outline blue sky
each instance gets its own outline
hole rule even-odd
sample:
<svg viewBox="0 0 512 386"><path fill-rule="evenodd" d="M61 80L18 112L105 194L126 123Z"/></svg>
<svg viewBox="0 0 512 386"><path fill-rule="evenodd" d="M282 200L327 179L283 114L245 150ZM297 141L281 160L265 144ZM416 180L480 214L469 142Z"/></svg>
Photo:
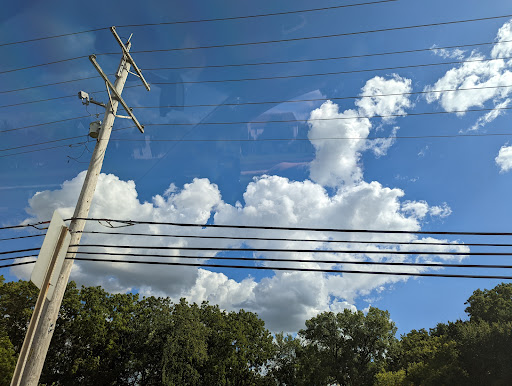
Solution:
<svg viewBox="0 0 512 386"><path fill-rule="evenodd" d="M143 53L138 51L288 39L512 14L506 1L471 1L402 1L333 10L241 20L137 27L117 27L124 39L132 33L132 54L150 83L173 82L179 85L154 85L149 93L141 87L127 88L122 95L146 129L145 135L132 128L113 133L106 157L92 214L110 217L189 222L248 223L264 225L433 230L509 231L512 153L509 136L402 139L392 140L393 135L406 136L508 133L508 111L463 112L469 109L508 107L510 88L394 96L386 98L331 99L349 96L512 85L511 62L512 45L506 43L451 50L296 63L168 70L158 68L271 62L358 55L509 40L509 18L341 37L245 46ZM371 305L388 310L402 332L464 317L464 302L475 288L491 288L498 283L490 280L426 278L403 280L358 276L285 275L252 271L179 269L159 270L85 263L76 267L72 278L86 285L103 285L110 289L214 301L227 308L244 308L258 312L273 330L296 331L306 319L321 311ZM1 43L111 26L229 17L312 8L311 2L206 2L125 2L122 7L93 1L81 4L32 1L22 7L8 3L0 16ZM54 208L60 208L63 216L71 214L94 142L22 154L13 153L81 142L86 137L0 152L0 213L3 224L15 224L27 219L49 219ZM2 149L84 135L101 108L90 105L87 110L76 97L0 109L0 131L81 116L86 118L2 133ZM0 106L90 92L96 99L106 101L104 86L99 78L9 93L4 91L97 75L87 58L1 74ZM1 47L0 72L95 53L102 68L112 74L119 63L119 47L108 30ZM283 79L226 82L188 83L202 81L286 76L359 70L467 60L471 63ZM352 115L404 115L398 118L225 125L204 124L214 122L244 122L342 117ZM465 263L504 263L506 258L467 257ZM319 99L312 102L239 105L235 103L296 100ZM1 272L10 280L27 276L27 268ZM287 138L287 141L196 141L200 140ZM213 104L218 107L139 108L149 106ZM328 140L307 141L315 138L361 136L360 141ZM27 241L2 245L2 250L38 245ZM455 111L460 114L413 115L424 112ZM115 128L131 126L129 120L116 119ZM316 8L342 4L324 0ZM148 227L141 231L165 232L169 229ZM132 75L126 86L141 84ZM152 124L191 123L188 127ZM470 243L478 238L449 238ZM120 243L119 238L103 238L105 242ZM385 137L380 143L363 138ZM467 247L456 246L449 250L467 251ZM499 60L478 63L487 57ZM192 245L181 239L179 246Z"/></svg>

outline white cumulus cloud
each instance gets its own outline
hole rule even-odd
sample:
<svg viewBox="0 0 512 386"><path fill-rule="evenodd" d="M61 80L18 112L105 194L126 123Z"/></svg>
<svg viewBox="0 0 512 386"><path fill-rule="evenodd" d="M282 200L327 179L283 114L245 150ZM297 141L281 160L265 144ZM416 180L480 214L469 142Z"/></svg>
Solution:
<svg viewBox="0 0 512 386"><path fill-rule="evenodd" d="M512 169L512 146L502 146L500 149L498 154L495 159L496 164L500 167L500 172L506 172Z"/></svg>
<svg viewBox="0 0 512 386"><path fill-rule="evenodd" d="M264 175L247 184L242 201L232 204L223 201L218 187L207 179L196 179L180 188L169 181L170 187L147 202L140 202L134 181L124 181L111 174L101 174L89 217L132 219L145 221L206 224L212 217L215 224L253 225L334 229L419 230L426 215L443 217L452 213L447 204L431 205L424 201L404 200L405 192L401 189L384 186L377 181L364 181L360 154L369 149L382 156L392 144L392 138L398 129L394 127L388 142L371 142L366 139L373 128L372 120L366 118L330 120L314 120L318 118L335 118L384 115L404 115L411 104L406 94L383 98L362 98L355 102L356 108L340 112L338 106L329 100L311 112L309 137L316 149L310 172L311 180L295 181L276 175ZM101 285L112 292L136 290L145 295L168 296L177 301L182 295L195 302L207 300L229 310L241 308L257 312L271 330L293 332L303 327L305 320L324 310L354 309L354 301L375 291L381 292L395 282L408 280L402 276L344 273L296 272L268 270L266 275L249 275L237 280L227 274L194 267L174 267L84 262L76 261L71 279L86 285ZM205 227L189 229L159 225L141 225L113 230L89 221L85 231L102 231L108 234L84 234L82 245L91 243L132 246L121 251L143 255L129 260L157 260L149 255L156 253L174 256L192 256L188 259L175 257L159 258L160 261L219 262L214 252L200 252L183 249L193 247L283 249L287 252L246 252L244 256L260 258L253 265L267 268L282 267L301 267L372 272L425 272L426 267L366 266L353 264L362 261L385 262L414 261L415 255L395 254L401 251L427 251L429 246L369 245L360 241L425 242L412 234L391 234L387 235L321 231L317 232L230 229ZM71 217L85 175L83 171L57 189L37 193L29 201L29 221L47 220L57 208L63 217ZM368 80L361 94L404 93L411 89L411 81L395 75L388 78L378 77ZM185 235L247 237L260 238L264 240L192 239ZM466 246L454 243L447 246L435 246L435 252L469 252ZM450 261L452 255L422 256L423 261ZM111 235L113 231L146 233L154 236ZM28 277L28 269L21 267L12 271L20 277ZM136 249L136 245L168 248L160 250ZM320 140L326 137L351 137L351 140ZM102 247L99 252L120 252L113 247ZM313 263L286 261L292 259L310 259ZM381 125L389 124L393 119L381 119ZM311 249L306 253L293 252L298 249ZM269 240L282 237L289 240ZM285 261L270 261L276 257ZM83 246L82 251L93 250Z"/></svg>
<svg viewBox="0 0 512 386"><path fill-rule="evenodd" d="M382 116L387 116L381 120L387 124L395 118L388 116L405 115L405 109L412 106L408 95L403 93L411 92L411 80L394 75L387 79L379 76L368 80L362 90L361 95L399 94L385 97L363 97L354 102L358 110L350 109L340 112L339 106L331 101L327 101L311 112L309 122L310 128L308 136L316 151L315 159L310 163L310 173L311 179L325 186L338 186L342 184L354 183L362 180L363 175L360 161L361 153L366 150L373 150L377 156L385 155L391 145L398 129L394 128L390 138L378 141L367 141L368 137L372 128L372 121L365 117ZM331 140L325 138L346 138L339 140Z"/></svg>
<svg viewBox="0 0 512 386"><path fill-rule="evenodd" d="M438 102L445 111L457 111L457 115L464 115L468 109L476 107L484 107L487 102L491 101L494 109L477 120L470 130L476 130L497 118L503 108L508 106L509 102L507 98L512 92L512 84L512 74L511 70L512 62L509 58L512 53L512 20L502 26L497 33L496 42L490 54L490 61L482 61L487 58L481 53L474 51L470 54L467 61L450 69L432 85L426 86L425 91L429 92L426 97L428 103ZM436 92L436 90L454 90L450 91ZM463 89L477 88L472 90Z"/></svg>

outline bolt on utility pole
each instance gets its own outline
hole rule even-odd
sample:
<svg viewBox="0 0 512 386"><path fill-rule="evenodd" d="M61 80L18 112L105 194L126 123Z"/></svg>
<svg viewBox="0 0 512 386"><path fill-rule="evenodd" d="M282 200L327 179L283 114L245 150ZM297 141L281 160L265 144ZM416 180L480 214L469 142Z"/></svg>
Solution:
<svg viewBox="0 0 512 386"><path fill-rule="evenodd" d="M131 65L148 91L150 87L129 53L131 45L130 41L124 44L116 32L115 27L111 27L111 32L121 47L123 55L117 71L115 83L113 85L98 64L94 54L88 57L106 84L109 100L107 104L103 121L82 188L73 216L69 229L71 235L70 246L79 244L86 222L83 218L87 218L99 176L114 121L116 117L132 119L140 131L144 132L143 126L139 123L121 96ZM68 282L77 248L75 247L71 252L68 248L67 258L71 258L64 261L51 301L46 300L43 311L28 354L28 360L20 377L12 380L11 385L24 385L37 386L55 327L59 311ZM118 103L122 105L128 116L117 115ZM79 97L87 96L87 103L89 103L87 93L80 92Z"/></svg>

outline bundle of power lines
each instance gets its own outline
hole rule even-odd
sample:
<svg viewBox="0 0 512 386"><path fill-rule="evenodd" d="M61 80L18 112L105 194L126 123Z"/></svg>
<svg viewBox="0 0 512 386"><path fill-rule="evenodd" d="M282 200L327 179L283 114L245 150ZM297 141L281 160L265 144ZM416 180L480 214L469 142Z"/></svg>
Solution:
<svg viewBox="0 0 512 386"><path fill-rule="evenodd" d="M412 25L320 35L260 41L227 43L203 46L193 46L132 51L137 54L155 54L165 52L276 44L300 41L307 41L381 33L392 31L424 29L434 27L503 19L512 17L512 15L499 15L495 16ZM376 52L357 55L335 56L260 62L238 63L228 63L148 68L143 69L151 71L256 66L313 62L320 62L408 54L413 53L484 46L493 46L510 43L507 41L494 41L436 47L424 47L384 52ZM475 62L488 62L511 59L507 57L486 59L473 57L468 60L433 63L421 63L412 65L330 72L244 78L234 79L215 79L179 82L155 82L154 85L166 85L180 83L213 83L272 80L338 75L366 72L375 72L409 68L419 68ZM499 85L484 87L471 87L455 89L445 89L402 93L350 96L341 96L329 95L324 98L291 100L266 100L219 104L211 103L192 104L180 106L171 105L159 106L138 106L139 109L235 106L262 104L297 103L327 100L385 97L420 94L451 92L468 92L475 90L498 88L509 89L512 85ZM120 28L135 28L182 24L204 23L272 17L287 15L320 12L352 7L369 6L395 2L398 0L381 0L316 8L250 15L193 20L187 20L117 26ZM0 158L35 152L67 147L83 146L86 142L86 134L0 149ZM225 138L207 139L167 139L154 137L151 141L167 141L171 142L192 141L196 142L265 141L280 141L301 140L305 141L324 140L348 140L357 138L336 137L322 138L270 138L248 139ZM256 123L307 122L304 120L271 120L265 121L209 122L192 123L188 122L162 123L149 123L144 126L180 126L252 124ZM9 46L88 33L98 32L109 28L102 27L83 31L71 32L53 36L37 37L20 41L0 43L0 47ZM501 133L395 136L396 139L402 139L476 137L507 136L512 134L508 132ZM7 90L0 90L0 94L9 94L96 78L97 77L84 77L84 78L64 80L47 84L42 84ZM86 59L86 55L53 61L0 71L0 75L68 62ZM464 112L478 112L511 109L506 107L482 108L459 111L441 111L410 113L406 116L419 116L443 114L455 114ZM88 118L90 116L76 116L74 117L3 130L2 133ZM0 105L2 108L74 98L77 94ZM397 117L402 115L389 115L375 116L340 117L335 119L385 118ZM116 141L141 141L138 139L112 138ZM57 142L66 143L45 147L33 148L39 146ZM91 93L104 93L104 88ZM96 55L111 55L115 53L100 53ZM378 139L382 137L370 137L364 139ZM24 148L33 149L12 152ZM125 87L141 87L137 85ZM68 142L77 139L81 141Z"/></svg>
<svg viewBox="0 0 512 386"><path fill-rule="evenodd" d="M187 240L192 246L181 246L129 245L90 243L79 245L70 245L68 251L78 255L72 259L87 262L122 264L160 265L188 267L330 273L457 278L473 278L511 280L512 275L498 274L494 275L450 273L437 273L374 270L376 266L392 267L451 268L512 270L512 265L480 264L451 264L432 262L368 261L368 255L411 256L457 256L462 257L475 256L512 256L512 243L495 242L405 241L386 240L386 235L402 235L406 236L423 235L499 238L510 240L512 233L504 232L407 231L401 230L344 229L328 228L256 226L219 224L193 224L166 222L157 222L111 219L88 218L83 220L108 224L109 231L87 231L81 232L90 236L99 235L117 236L146 237L181 239ZM194 246L193 241L220 240L239 243L265 241L303 243L303 248L243 248ZM33 259L39 248L24 248L0 251L0 261L14 260L16 262L0 265L0 269L35 263ZM35 229L44 230L47 222L34 223L0 228L4 236L0 237L1 246L17 240L43 237L44 233L18 235L6 235L6 232ZM378 249L382 246L398 246L411 246L454 247L460 245L479 248L486 247L484 252L458 252L427 250L422 251ZM152 225L170 228L169 233L153 233L130 231L142 225ZM191 234L191 230L197 229L218 228L223 233L212 235ZM350 240L350 236L370 235L381 234L382 240ZM329 269L288 266L293 263L310 264L329 264ZM300 258L300 254L323 254L336 255L336 258L320 258L310 259ZM272 231L275 237L251 236L251 231ZM241 265L242 262L278 262L279 266L257 265ZM344 235L344 238L327 238L315 237L319 232ZM308 238L286 237L289 231L305 233ZM307 248L308 243L320 243L323 248ZM232 252L245 253L250 252L253 256L232 256ZM366 255L366 260L354 260L349 257L354 255L361 256ZM183 254L190 252L196 253L211 252L209 256ZM269 252L280 257L261 257L262 253ZM346 269L347 265L364 267L364 269ZM366 250L366 246L371 246L376 249ZM130 230L117 230L129 226ZM352 245L357 245L360 249L352 249ZM341 243L342 249L335 246ZM191 259L197 260L193 262L186 262ZM217 261L226 261L220 265ZM248 235L240 235L241 231ZM190 232L184 234L183 230ZM195 262L201 260L206 262Z"/></svg>

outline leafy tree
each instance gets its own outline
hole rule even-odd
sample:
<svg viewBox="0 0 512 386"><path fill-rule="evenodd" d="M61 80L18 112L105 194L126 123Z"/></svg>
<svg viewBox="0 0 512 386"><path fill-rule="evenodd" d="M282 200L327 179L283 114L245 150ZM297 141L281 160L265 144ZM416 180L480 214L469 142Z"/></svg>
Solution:
<svg viewBox="0 0 512 386"><path fill-rule="evenodd" d="M460 353L460 357L462 365L469 377L468 385L508 385L512 384L512 368L510 364L512 360L512 354L510 349L512 346L512 322L491 323L481 320L479 321L473 321L457 324L457 346Z"/></svg>
<svg viewBox="0 0 512 386"><path fill-rule="evenodd" d="M460 366L459 359L459 355L456 342L450 339L446 336L436 336L430 335L426 330L422 329L418 331L413 330L409 333L402 336L399 347L399 358L400 368L405 370L406 375L405 380L406 384L423 385L448 385L463 384L466 379L466 375Z"/></svg>
<svg viewBox="0 0 512 386"><path fill-rule="evenodd" d="M479 289L473 292L466 303L470 305L465 310L470 317L471 321L502 322L508 322L512 321L512 283L502 283L490 290L481 290Z"/></svg>
<svg viewBox="0 0 512 386"><path fill-rule="evenodd" d="M129 365L134 378L138 380L138 384L143 385L156 385L162 383L162 356L167 339L167 333L171 327L171 303L169 298L145 297L139 301L134 316L132 334L130 338L132 349L132 354Z"/></svg>
<svg viewBox="0 0 512 386"><path fill-rule="evenodd" d="M271 335L264 327L264 322L252 313L243 311L226 313L216 306L212 306L205 302L199 306L195 304L190 305L183 299L173 307L171 329L168 334L168 340L164 349L163 364L163 380L166 385L243 385L248 384L255 385L267 382L261 371L273 354L273 348Z"/></svg>
<svg viewBox="0 0 512 386"><path fill-rule="evenodd" d="M164 348L163 365L163 382L167 385L196 385L200 384L201 376L200 368L204 366L208 356L207 345L208 328L200 321L200 310L196 303L190 307L183 298L180 302L173 307L171 327L167 332L167 341Z"/></svg>
<svg viewBox="0 0 512 386"><path fill-rule="evenodd" d="M275 379L279 385L299 385L299 375L298 375L300 366L299 361L299 357L302 350L302 346L299 340L294 338L290 335L284 336L283 332L275 335L275 354L272 360L271 370L272 376Z"/></svg>
<svg viewBox="0 0 512 386"><path fill-rule="evenodd" d="M4 284L4 278L0 275L0 316L0 328L6 332L16 352L20 351L30 319L39 291L37 287L29 281L8 282Z"/></svg>
<svg viewBox="0 0 512 386"><path fill-rule="evenodd" d="M0 329L0 386L6 386L10 384L11 378L14 372L16 364L16 358L14 348L7 334L4 330Z"/></svg>
<svg viewBox="0 0 512 386"><path fill-rule="evenodd" d="M382 371L376 375L374 386L401 386L407 384L406 379L406 374L405 370L401 369L397 371Z"/></svg>
<svg viewBox="0 0 512 386"><path fill-rule="evenodd" d="M341 385L353 385L372 384L375 376L384 365L387 351L395 340L394 335L396 331L395 325L389 318L389 313L372 307L366 315L361 311L353 312L347 309L340 313L324 312L306 322L306 330L300 330L299 334L315 351L321 363L322 370L326 376L325 380L321 380L323 384L335 382Z"/></svg>

